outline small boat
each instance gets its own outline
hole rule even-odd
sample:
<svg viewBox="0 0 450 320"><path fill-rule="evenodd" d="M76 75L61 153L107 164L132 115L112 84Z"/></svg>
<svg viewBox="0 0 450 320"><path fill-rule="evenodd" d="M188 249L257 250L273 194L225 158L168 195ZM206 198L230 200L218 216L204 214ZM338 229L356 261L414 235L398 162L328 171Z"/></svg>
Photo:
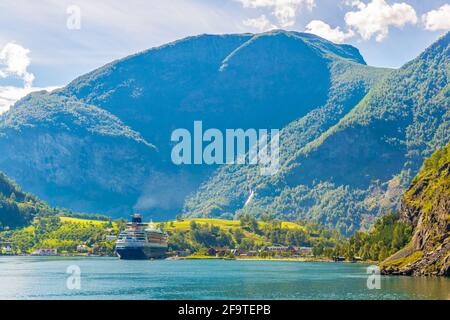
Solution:
<svg viewBox="0 0 450 320"><path fill-rule="evenodd" d="M342 262L346 260L346 258L341 256L336 256L332 258L334 259L333 260L336 262Z"/></svg>

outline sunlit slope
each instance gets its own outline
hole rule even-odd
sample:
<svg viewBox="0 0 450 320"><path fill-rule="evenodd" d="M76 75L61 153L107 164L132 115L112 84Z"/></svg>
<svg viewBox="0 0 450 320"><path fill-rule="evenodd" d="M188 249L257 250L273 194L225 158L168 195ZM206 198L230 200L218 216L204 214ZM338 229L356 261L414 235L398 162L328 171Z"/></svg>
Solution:
<svg viewBox="0 0 450 320"><path fill-rule="evenodd" d="M398 208L403 193L422 164L423 160L435 150L447 144L450 139L450 32L430 47L416 59L389 74L373 87L362 101L357 101L350 111L340 118L327 122L327 115L336 113L332 106L316 109L310 114L292 123L283 130L281 139L282 169L275 177L261 177L255 167L228 167L221 169L186 202L185 209L186 216L207 217L232 217L245 211L255 215L270 214L284 220L307 219L338 228L342 234L349 235L361 229L368 229L377 216ZM337 87L333 101L338 101L355 83L350 80L346 88L341 80ZM244 207L251 192L255 193L251 203ZM318 123L328 123L324 127Z"/></svg>

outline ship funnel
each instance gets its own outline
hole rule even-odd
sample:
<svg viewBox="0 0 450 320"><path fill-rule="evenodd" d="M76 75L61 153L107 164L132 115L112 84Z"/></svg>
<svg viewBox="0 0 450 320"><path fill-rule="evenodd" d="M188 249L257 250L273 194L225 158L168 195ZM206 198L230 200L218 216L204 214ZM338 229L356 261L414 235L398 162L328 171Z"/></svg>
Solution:
<svg viewBox="0 0 450 320"><path fill-rule="evenodd" d="M139 214L134 214L132 217L132 222L135 223L142 223L142 216Z"/></svg>

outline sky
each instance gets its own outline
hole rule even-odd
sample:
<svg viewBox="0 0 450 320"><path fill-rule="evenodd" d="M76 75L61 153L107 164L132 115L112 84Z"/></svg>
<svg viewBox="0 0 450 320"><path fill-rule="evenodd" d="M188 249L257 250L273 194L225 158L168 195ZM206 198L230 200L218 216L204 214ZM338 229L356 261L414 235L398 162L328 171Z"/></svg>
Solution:
<svg viewBox="0 0 450 320"><path fill-rule="evenodd" d="M8 110L9 106L29 92L42 89L51 90L65 85L77 77L116 59L188 36L200 34L256 33L277 29L282 29L313 33L334 42L351 44L359 49L369 65L396 68L413 59L441 36L450 30L450 0L164 0L0 0L0 113Z"/></svg>

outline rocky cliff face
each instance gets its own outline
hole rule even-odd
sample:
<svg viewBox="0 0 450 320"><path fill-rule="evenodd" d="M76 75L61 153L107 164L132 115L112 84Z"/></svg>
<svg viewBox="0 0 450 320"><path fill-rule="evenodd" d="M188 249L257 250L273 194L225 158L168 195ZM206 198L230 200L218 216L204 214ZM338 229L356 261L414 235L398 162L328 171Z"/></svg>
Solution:
<svg viewBox="0 0 450 320"><path fill-rule="evenodd" d="M382 269L385 274L422 275L450 275L450 144L441 151L437 151L431 158L426 161L422 170L404 196L401 207L401 217L403 221L413 227L414 233L412 240L408 246L395 254L382 263Z"/></svg>

